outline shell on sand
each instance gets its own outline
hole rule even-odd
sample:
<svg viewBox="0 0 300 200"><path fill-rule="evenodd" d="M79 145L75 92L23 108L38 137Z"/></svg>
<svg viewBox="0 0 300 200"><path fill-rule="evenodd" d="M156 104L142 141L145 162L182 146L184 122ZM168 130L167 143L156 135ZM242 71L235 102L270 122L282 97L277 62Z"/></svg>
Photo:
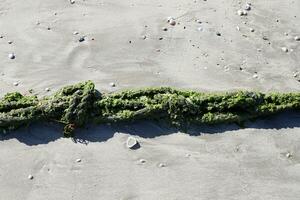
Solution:
<svg viewBox="0 0 300 200"><path fill-rule="evenodd" d="M129 149L132 149L138 145L138 143L137 139L131 136L127 138L126 145Z"/></svg>

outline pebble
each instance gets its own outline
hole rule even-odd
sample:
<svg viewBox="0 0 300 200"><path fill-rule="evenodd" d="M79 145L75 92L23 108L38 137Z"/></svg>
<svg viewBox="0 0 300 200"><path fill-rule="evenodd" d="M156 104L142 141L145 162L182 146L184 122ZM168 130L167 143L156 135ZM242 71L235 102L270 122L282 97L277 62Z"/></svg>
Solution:
<svg viewBox="0 0 300 200"><path fill-rule="evenodd" d="M131 149L135 148L138 144L138 143L137 139L131 136L127 138L126 145L129 149Z"/></svg>
<svg viewBox="0 0 300 200"><path fill-rule="evenodd" d="M80 33L76 31L75 32L74 30L73 35L78 35Z"/></svg>
<svg viewBox="0 0 300 200"><path fill-rule="evenodd" d="M254 73L253 78L258 78L258 76L259 75L255 74Z"/></svg>
<svg viewBox="0 0 300 200"><path fill-rule="evenodd" d="M70 0L70 3L73 4L75 3L75 0Z"/></svg>
<svg viewBox="0 0 300 200"><path fill-rule="evenodd" d="M113 82L111 82L110 85L111 87L115 87L117 85Z"/></svg>
<svg viewBox="0 0 300 200"><path fill-rule="evenodd" d="M0 35L0 38L4 38L4 36L2 35Z"/></svg>
<svg viewBox="0 0 300 200"><path fill-rule="evenodd" d="M15 54L14 53L10 53L8 56L8 58L13 59L15 59Z"/></svg>
<svg viewBox="0 0 300 200"><path fill-rule="evenodd" d="M81 162L81 159L76 159L77 164L78 163Z"/></svg>
<svg viewBox="0 0 300 200"><path fill-rule="evenodd" d="M217 37L218 36L221 36L221 33L220 32L216 32Z"/></svg>
<svg viewBox="0 0 300 200"><path fill-rule="evenodd" d="M18 82L14 82L13 84L14 86L18 86L20 84Z"/></svg>
<svg viewBox="0 0 300 200"><path fill-rule="evenodd" d="M142 39L146 40L147 38L147 36L145 35L141 37L143 38Z"/></svg>
<svg viewBox="0 0 300 200"><path fill-rule="evenodd" d="M31 180L34 178L33 175L28 175L28 179Z"/></svg>
<svg viewBox="0 0 300 200"><path fill-rule="evenodd" d="M51 30L51 27L47 27L47 30Z"/></svg>
<svg viewBox="0 0 300 200"><path fill-rule="evenodd" d="M250 31L252 32L256 31L252 28L250 28Z"/></svg>
<svg viewBox="0 0 300 200"><path fill-rule="evenodd" d="M45 88L45 91L49 92L50 90L50 88Z"/></svg>
<svg viewBox="0 0 300 200"><path fill-rule="evenodd" d="M240 31L240 27L238 26L236 27L237 31Z"/></svg>
<svg viewBox="0 0 300 200"><path fill-rule="evenodd" d="M288 48L284 47L281 48L283 52L288 52L289 51Z"/></svg>
<svg viewBox="0 0 300 200"><path fill-rule="evenodd" d="M12 41L8 41L8 44L12 44L14 42Z"/></svg>
<svg viewBox="0 0 300 200"><path fill-rule="evenodd" d="M161 29L164 31L168 31L168 28L164 27Z"/></svg>
<svg viewBox="0 0 300 200"><path fill-rule="evenodd" d="M294 39L296 41L300 41L300 37L299 36L295 36Z"/></svg>

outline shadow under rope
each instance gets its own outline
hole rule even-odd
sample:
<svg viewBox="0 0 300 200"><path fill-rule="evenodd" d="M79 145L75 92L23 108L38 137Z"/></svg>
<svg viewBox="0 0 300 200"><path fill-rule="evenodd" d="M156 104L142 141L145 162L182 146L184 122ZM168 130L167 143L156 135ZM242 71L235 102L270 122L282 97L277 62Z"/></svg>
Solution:
<svg viewBox="0 0 300 200"><path fill-rule="evenodd" d="M180 131L193 136L198 136L202 134L217 134L240 129L242 128L235 124L205 125L197 125L189 127L183 131L170 126L162 122L146 121L140 121L133 123L121 123L109 125L89 125L85 128L79 129L75 132L75 137L70 139L77 143L87 144L91 142L104 142L113 137L115 133L121 132L132 135L136 135L145 138L153 138L159 136L171 134ZM0 135L0 141L15 139L29 146L33 145L46 144L62 137L63 126L55 123L37 123L24 128L21 128L5 135ZM259 119L252 122L250 121L246 123L245 129L249 128L260 129L276 129L295 128L300 127L300 112L290 111Z"/></svg>

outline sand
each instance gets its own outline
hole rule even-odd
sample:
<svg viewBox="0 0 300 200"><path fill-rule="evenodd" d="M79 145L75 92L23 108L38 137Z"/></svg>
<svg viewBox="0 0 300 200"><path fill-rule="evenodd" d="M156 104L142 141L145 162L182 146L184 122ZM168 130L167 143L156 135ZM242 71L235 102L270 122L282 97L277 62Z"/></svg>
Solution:
<svg viewBox="0 0 300 200"><path fill-rule="evenodd" d="M66 0L18 0L0 0L0 95L16 90L28 95L30 89L39 96L49 95L63 86L90 79L94 81L100 91L111 92L129 88L136 88L152 86L171 86L202 91L223 91L243 89L266 91L300 91L300 43L295 38L300 36L300 2L293 0L253 0L246 16L240 16L237 11L246 7L246 1L194 0L146 0L142 1L134 0L76 0L73 4ZM134 124L107 126L94 126L78 131L76 140L61 138L61 127L53 124L36 124L0 138L0 200L43 199L128 199L252 199L297 200L300 195L300 126L300 113L288 113L248 124L244 130L234 126L208 127L198 127L185 134L164 125L145 122ZM139 141L140 147L134 150L126 148L126 142L129 136L133 136ZM172 25L168 23L169 16L177 23ZM13 54L15 58L9 58L9 54Z"/></svg>

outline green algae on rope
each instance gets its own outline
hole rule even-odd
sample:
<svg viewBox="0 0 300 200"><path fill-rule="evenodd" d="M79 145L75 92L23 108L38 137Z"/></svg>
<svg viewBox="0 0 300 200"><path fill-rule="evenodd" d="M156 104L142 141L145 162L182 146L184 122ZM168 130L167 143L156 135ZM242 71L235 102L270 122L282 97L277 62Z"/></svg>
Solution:
<svg viewBox="0 0 300 200"><path fill-rule="evenodd" d="M167 87L151 88L136 90L128 90L112 94L102 94L95 89L95 84L91 81L88 81L65 87L60 90L51 96L39 99L35 96L24 96L18 92L6 94L0 101L0 128L2 134L33 122L44 121L54 121L64 124L64 136L69 137L73 135L74 130L78 127L82 127L89 122L100 123L108 123L124 121L134 121L142 119L165 119L175 126L180 127L190 124L203 124L236 123L241 124L245 121L287 110L300 110L300 93L271 93L267 94L256 92L242 91L222 93L201 93L193 91L183 90L179 90Z"/></svg>

